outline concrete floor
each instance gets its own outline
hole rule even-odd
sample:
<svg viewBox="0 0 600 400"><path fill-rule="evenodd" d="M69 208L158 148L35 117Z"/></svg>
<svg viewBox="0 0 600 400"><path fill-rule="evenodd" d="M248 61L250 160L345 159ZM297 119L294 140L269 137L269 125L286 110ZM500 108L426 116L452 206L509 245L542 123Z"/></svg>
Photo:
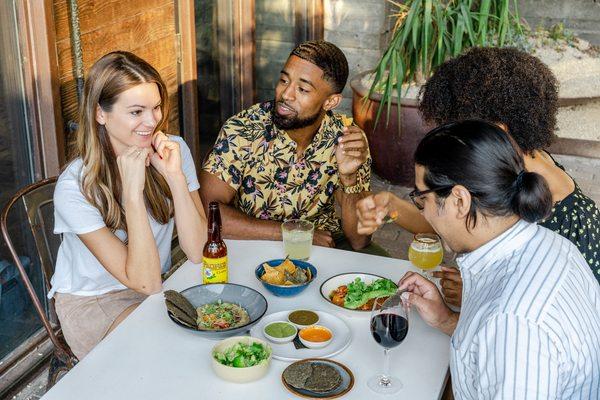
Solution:
<svg viewBox="0 0 600 400"><path fill-rule="evenodd" d="M556 160L563 165L569 174L574 178L581 188L584 193L589 196L598 204L600 204L600 159L594 159L570 156L565 156L555 155ZM407 253L408 247L412 239L412 235L401 228L393 224L388 224L374 234L374 241L388 251L392 257L402 259L407 259ZM17 395L13 397L13 400L38 400L45 392L47 369L31 382ZM372 188L373 192L377 192L385 190L390 191L403 198L407 198L408 193L413 189L389 184L374 174L372 181Z"/></svg>
<svg viewBox="0 0 600 400"><path fill-rule="evenodd" d="M41 398L45 394L46 390L47 379L48 373L48 369L44 369L36 376L16 395L12 397L12 400L36 400Z"/></svg>

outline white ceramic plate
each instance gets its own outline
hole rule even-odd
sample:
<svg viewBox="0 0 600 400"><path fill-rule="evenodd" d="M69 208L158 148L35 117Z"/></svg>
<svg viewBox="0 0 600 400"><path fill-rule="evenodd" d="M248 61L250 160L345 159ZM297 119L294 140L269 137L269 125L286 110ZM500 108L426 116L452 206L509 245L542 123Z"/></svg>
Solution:
<svg viewBox="0 0 600 400"><path fill-rule="evenodd" d="M335 290L340 286L347 285L352 282L357 278L361 278L366 284L370 284L379 279L386 278L375 274L359 273L343 273L332 277L323 282L320 288L320 293L322 297L328 304L336 309L337 312L342 311L345 315L352 316L370 316L370 310L355 310L342 307L332 303L329 297L330 293Z"/></svg>
<svg viewBox="0 0 600 400"><path fill-rule="evenodd" d="M322 311L313 310L319 315L319 325L323 325L331 330L333 334L333 340L326 346L319 349L296 349L293 342L280 344L269 342L272 349L272 357L279 360L286 361L294 361L309 358L324 358L331 357L338 354L348 347L351 341L351 331L347 324L341 319L329 313ZM274 313L264 317L254 326L250 329L250 335L255 337L264 338L263 329L266 325L274 321L282 320L286 320L288 314L295 310L289 310Z"/></svg>

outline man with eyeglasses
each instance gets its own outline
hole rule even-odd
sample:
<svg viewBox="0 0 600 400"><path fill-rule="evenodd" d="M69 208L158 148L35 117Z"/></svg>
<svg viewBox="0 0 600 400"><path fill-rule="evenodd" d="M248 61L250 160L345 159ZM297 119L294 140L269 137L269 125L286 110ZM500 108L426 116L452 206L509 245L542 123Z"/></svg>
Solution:
<svg viewBox="0 0 600 400"><path fill-rule="evenodd" d="M524 170L524 162L512 138L495 125L479 120L468 120L441 126L428 133L419 145L415 154L416 190L409 195L420 213L451 250L459 254L457 261L464 281L463 300L460 315L446 305L437 286L416 272L409 272L400 280L398 289L426 323L450 336L450 368L454 396L457 400L508 399L600 399L600 289L585 259L572 242L558 234L535 223L550 213L553 203L548 185L542 175ZM359 216L361 226L369 226L372 222Z"/></svg>
<svg viewBox="0 0 600 400"><path fill-rule="evenodd" d="M551 70L537 58L518 49L485 47L471 49L458 57L448 60L436 70L424 86L418 110L425 121L434 127L448 122L474 118L493 122L513 138L521 151L525 161L525 170L540 173L548 182L554 203L551 213L537 223L563 236L577 246L600 285L600 211L592 199L583 192L577 183L548 152L548 148L555 138L556 120L558 105L558 84ZM384 222L386 213L394 211L396 224L413 233L431 232L432 228L410 201L397 198L389 193L381 193L358 204L359 211L376 217L370 222L362 225L362 232L372 234ZM440 280L444 301L460 308L462 300L462 282L460 272L454 268L442 267L442 271L437 271L432 274Z"/></svg>

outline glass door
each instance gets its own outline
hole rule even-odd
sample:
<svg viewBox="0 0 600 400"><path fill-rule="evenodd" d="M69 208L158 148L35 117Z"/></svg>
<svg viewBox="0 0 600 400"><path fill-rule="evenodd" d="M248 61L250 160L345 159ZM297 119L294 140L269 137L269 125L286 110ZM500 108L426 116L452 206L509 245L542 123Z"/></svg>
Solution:
<svg viewBox="0 0 600 400"><path fill-rule="evenodd" d="M195 0L196 50L198 85L200 140L201 158L205 155L214 143L222 123L220 93L220 69L217 38L217 0Z"/></svg>
<svg viewBox="0 0 600 400"><path fill-rule="evenodd" d="M226 119L255 103L273 99L275 86L281 69L291 50L299 43L303 41L323 38L323 0L194 0L195 12L200 138L202 157L212 148L221 126Z"/></svg>
<svg viewBox="0 0 600 400"><path fill-rule="evenodd" d="M256 23L255 38L256 46L254 75L257 101L262 102L274 99L274 89L279 77L280 72L290 53L296 45L295 29L294 22L295 18L294 9L294 0L284 0L275 2L267 0L256 0Z"/></svg>
<svg viewBox="0 0 600 400"><path fill-rule="evenodd" d="M17 6L14 0L0 1L0 207L4 207L7 202L19 189L33 181L34 172L32 144L32 132L25 92L23 67L21 63L23 57L19 43L20 32L17 22ZM0 243L0 366L5 366L7 357L14 354L41 326L18 271L14 265L3 239ZM33 242L23 211L17 208L10 215L9 228L23 263L31 272L30 277L40 296L44 299L44 292L41 272L36 260Z"/></svg>

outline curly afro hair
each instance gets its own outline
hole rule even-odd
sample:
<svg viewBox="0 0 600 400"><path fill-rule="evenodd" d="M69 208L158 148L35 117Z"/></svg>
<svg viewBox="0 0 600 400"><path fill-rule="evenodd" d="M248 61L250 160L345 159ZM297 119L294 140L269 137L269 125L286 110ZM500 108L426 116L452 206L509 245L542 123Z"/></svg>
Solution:
<svg viewBox="0 0 600 400"><path fill-rule="evenodd" d="M506 125L509 131L524 152L528 153L547 148L555 138L556 117L558 106L558 83L550 69L537 58L515 48L472 48L468 52L441 65L422 88L419 110L426 121L440 124L475 118Z"/></svg>

